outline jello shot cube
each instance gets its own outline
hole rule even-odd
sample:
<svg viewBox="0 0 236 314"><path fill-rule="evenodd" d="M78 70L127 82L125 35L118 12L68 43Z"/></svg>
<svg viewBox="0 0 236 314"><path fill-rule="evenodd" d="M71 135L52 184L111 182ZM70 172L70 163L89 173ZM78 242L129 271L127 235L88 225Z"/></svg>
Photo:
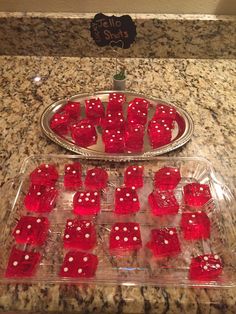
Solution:
<svg viewBox="0 0 236 314"><path fill-rule="evenodd" d="M124 178L124 183L126 187L130 187L141 188L143 185L143 175L144 167L140 165L131 165L133 166L128 166L125 171Z"/></svg>
<svg viewBox="0 0 236 314"><path fill-rule="evenodd" d="M72 121L76 120L75 121L79 119L80 117L80 103L78 102L72 101L68 101L63 107L64 112L67 114L68 114L70 120Z"/></svg>
<svg viewBox="0 0 236 314"><path fill-rule="evenodd" d="M134 100L129 103L128 109L127 120L129 124L138 124L145 125L147 121L148 109L150 103L146 99L140 98L135 98Z"/></svg>
<svg viewBox="0 0 236 314"><path fill-rule="evenodd" d="M40 185L34 185L32 184L29 189L29 190L24 199L24 204L28 211L40 213L48 212L52 211L56 204L56 202L58 195L58 191L53 187L44 186Z"/></svg>
<svg viewBox="0 0 236 314"><path fill-rule="evenodd" d="M96 243L96 231L93 222L88 220L68 219L67 221L63 239L64 247L68 249L89 250L93 249L95 247Z"/></svg>
<svg viewBox="0 0 236 314"><path fill-rule="evenodd" d="M171 257L179 254L181 251L180 245L177 233L176 228L164 228L160 229L155 229L151 230L151 238L149 242L147 243L147 247L151 250L154 256L155 257L159 258L166 257Z"/></svg>
<svg viewBox="0 0 236 314"><path fill-rule="evenodd" d="M154 118L157 119L168 119L175 120L176 116L177 113L175 108L171 106L163 104L157 104L155 113Z"/></svg>
<svg viewBox="0 0 236 314"><path fill-rule="evenodd" d="M141 238L140 227L138 223L130 222L126 222L128 223L115 223L112 227L112 229L110 235L109 246L111 253L117 253L125 251L131 251L140 249L142 246L142 242Z"/></svg>
<svg viewBox="0 0 236 314"><path fill-rule="evenodd" d="M218 278L222 273L223 268L223 264L218 254L204 254L204 255L200 255L196 257L192 258L190 266L189 274L189 278L192 280L202 281L217 280Z"/></svg>
<svg viewBox="0 0 236 314"><path fill-rule="evenodd" d="M13 235L17 243L22 244L28 244L34 246L40 246L44 244L46 240L48 234L49 226L49 222L47 218L48 217L36 216L38 217L30 216L25 216L21 217L16 226L13 232Z"/></svg>
<svg viewBox="0 0 236 314"><path fill-rule="evenodd" d="M173 192L171 191L161 191L157 190L148 195L148 202L150 206L153 215L157 216L168 215L174 215L178 213L179 208L179 204Z"/></svg>
<svg viewBox="0 0 236 314"><path fill-rule="evenodd" d="M123 153L125 148L125 145L123 132L121 132L118 130L107 130L107 128L103 137L104 139L105 152L110 153ZM109 132L106 132L107 131Z"/></svg>
<svg viewBox="0 0 236 314"><path fill-rule="evenodd" d="M180 182L181 178L179 169L174 167L163 167L155 173L154 178L154 188L160 190L174 190Z"/></svg>
<svg viewBox="0 0 236 314"><path fill-rule="evenodd" d="M184 186L184 198L185 204L191 206L196 207L200 207L204 205L209 201L210 201L212 197L211 194L209 186L206 184L194 183L190 183Z"/></svg>
<svg viewBox="0 0 236 314"><path fill-rule="evenodd" d="M66 164L64 167L64 184L65 188L71 190L75 190L81 187L82 185L82 180L81 176L82 170L81 164L79 162L75 162L71 164Z"/></svg>
<svg viewBox="0 0 236 314"><path fill-rule="evenodd" d="M137 193L134 187L130 188L131 187L120 187L116 189L115 194L115 213L118 214L132 214L138 212L140 208L140 205Z"/></svg>
<svg viewBox="0 0 236 314"><path fill-rule="evenodd" d="M210 220L205 212L197 211L199 212L186 212L182 214L181 224L181 228L183 232L185 240L186 239L187 240L208 239L210 236Z"/></svg>
<svg viewBox="0 0 236 314"><path fill-rule="evenodd" d="M41 257L40 253L36 252L17 249L16 247L13 247L9 258L7 267L5 275L7 277L15 277L20 278L31 277L35 275L36 269Z"/></svg>
<svg viewBox="0 0 236 314"><path fill-rule="evenodd" d="M90 190L99 190L103 189L107 187L108 174L107 174L106 170L103 169L98 167L94 167L96 168L90 169L88 170L85 179L85 187Z"/></svg>
<svg viewBox="0 0 236 314"><path fill-rule="evenodd" d="M86 107L86 114L87 118L93 122L95 124L100 124L102 119L105 115L105 112L104 107L100 99L101 98L94 98L85 101Z"/></svg>
<svg viewBox="0 0 236 314"><path fill-rule="evenodd" d="M57 134L61 136L67 135L69 131L69 125L70 121L69 116L68 114L64 112L65 113L55 113L52 118L50 122L50 128Z"/></svg>
<svg viewBox="0 0 236 314"><path fill-rule="evenodd" d="M110 93L109 96L107 107L107 113L115 112L119 112L123 110L123 104L124 104L126 100L126 96L122 93Z"/></svg>
<svg viewBox="0 0 236 314"><path fill-rule="evenodd" d="M55 186L59 176L56 168L54 165L46 164L41 164L41 165L34 169L30 174L30 180L33 185L42 185L52 187L50 186Z"/></svg>
<svg viewBox="0 0 236 314"><path fill-rule="evenodd" d="M155 120L155 124L154 121L150 121L148 124L148 129L147 131L149 139L150 144L154 149L157 148L161 147L170 143L172 138L172 132L170 128L168 126L166 127Z"/></svg>
<svg viewBox="0 0 236 314"><path fill-rule="evenodd" d="M88 147L96 144L97 142L97 133L94 125L91 121L87 119L83 119L76 123L72 124L71 129L71 136L74 141L76 145L83 147Z"/></svg>
<svg viewBox="0 0 236 314"><path fill-rule="evenodd" d="M65 257L62 265L60 271L59 275L62 277L73 278L89 278L94 277L97 269L98 263L98 259L96 255L90 253L78 251L73 251L68 252Z"/></svg>
<svg viewBox="0 0 236 314"><path fill-rule="evenodd" d="M86 190L84 191L80 191L76 192L73 198L73 209L75 214L78 215L95 215L99 213L100 211L100 195L98 191L92 191Z"/></svg>
<svg viewBox="0 0 236 314"><path fill-rule="evenodd" d="M125 132L125 147L127 151L132 152L142 152L144 143L144 138L145 128L143 125L139 124L135 124L131 125L129 123L126 127Z"/></svg>

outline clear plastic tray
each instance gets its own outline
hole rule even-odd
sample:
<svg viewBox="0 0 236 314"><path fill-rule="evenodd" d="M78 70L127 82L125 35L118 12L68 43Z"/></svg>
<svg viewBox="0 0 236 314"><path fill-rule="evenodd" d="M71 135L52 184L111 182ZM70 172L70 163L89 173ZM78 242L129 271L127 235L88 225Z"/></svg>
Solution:
<svg viewBox="0 0 236 314"><path fill-rule="evenodd" d="M235 199L227 187L216 179L216 175L211 165L207 160L200 158L170 158L158 157L147 160L140 159L131 163L144 166L144 187L138 190L141 207L140 211L132 216L118 216L113 213L114 188L123 184L123 176L124 170L131 162L115 163L107 160L64 155L31 156L24 161L19 176L13 180L6 183L1 192L1 222L0 226L1 230L0 241L1 248L0 259L0 282L4 283L13 282L26 282L37 283L41 282L54 283L92 283L140 285L173 286L194 286L227 287L236 286L236 211ZM70 279L58 277L58 273L66 251L63 247L63 236L66 220L74 217L72 210L72 200L74 192L69 192L64 189L63 180L64 164L79 160L83 168L83 178L87 169L99 165L108 171L109 175L108 187L102 191L101 204L101 213L94 218L97 233L98 243L93 253L97 255L99 260L98 268L95 277L91 279ZM47 216L50 221L50 231L45 245L39 248L42 257L35 276L31 278L13 279L4 276L9 254L15 242L12 232L19 218L28 213L23 205L23 199L28 190L29 184L29 173L43 162L56 165L60 174L57 186L60 192L56 207ZM213 199L203 207L207 212L211 222L211 236L210 240L187 241L183 239L179 224L184 205L182 201L182 186L190 182L197 182L209 184ZM180 210L177 215L160 218L152 216L147 201L147 196L152 190L154 172L164 166L172 166L180 168L182 179L176 190L176 196L180 203ZM115 257L110 255L108 246L109 232L113 223L118 222L132 221L140 223L143 246L138 252L120 257ZM150 252L145 246L149 238L149 233L152 228L175 226L178 229L182 253L176 257L157 261L151 258ZM188 279L188 273L191 257L211 252L220 255L224 264L223 274L216 281L196 282ZM16 245L22 249L28 246Z"/></svg>

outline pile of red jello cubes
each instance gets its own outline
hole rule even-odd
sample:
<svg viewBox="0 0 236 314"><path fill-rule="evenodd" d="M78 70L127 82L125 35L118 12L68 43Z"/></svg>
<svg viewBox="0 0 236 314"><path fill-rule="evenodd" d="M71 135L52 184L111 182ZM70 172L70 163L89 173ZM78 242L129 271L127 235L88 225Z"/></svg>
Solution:
<svg viewBox="0 0 236 314"><path fill-rule="evenodd" d="M213 200L208 184L192 183L181 186L181 175L179 169L174 167L163 167L154 173L153 190L146 198L148 202L150 215L158 217L169 215L181 215L180 228L172 227L149 229L149 240L143 244L142 235L142 225L135 220L135 214L140 211L141 206L139 196L144 184L144 165L130 165L125 169L123 185L116 188L114 194L114 221L116 216L123 217L123 221L119 220L110 227L108 244L110 256L117 256L142 249L150 251L153 259L175 258L181 251L180 233L182 233L184 241L189 241L189 246L197 240L210 239L210 233L211 225L205 205ZM98 257L93 252L97 245L97 232L94 217L103 214L101 207L101 193L105 193L109 180L109 176L105 169L97 167L88 169L85 174L85 179L82 174L83 170L79 161L64 165L64 172L63 177L65 190L74 191L72 203L74 218L65 220L64 232L61 236L64 248L64 258L58 276L68 278L90 278L95 276L99 261ZM28 192L24 198L24 204L27 211L32 213L21 217L14 228L13 235L17 244L13 247L10 255L6 272L6 277L29 277L34 275L41 258L40 247L47 245L47 239L50 228L49 213L55 208L59 192L57 187L58 171L54 165L42 164L30 174L30 184ZM222 260L216 253L193 256L189 266L189 280L215 280L222 272ZM183 197L184 210L179 214L180 206L175 193L176 189L181 189ZM30 249L22 250L17 245L28 244Z"/></svg>
<svg viewBox="0 0 236 314"><path fill-rule="evenodd" d="M61 108L60 112L55 113L52 117L50 123L51 129L57 134L61 136L71 136L75 144L81 147L88 147L96 144L98 139L98 128L102 129L102 139L105 153L121 153L128 152L139 153L143 151L145 131L147 133L149 141L152 148L157 148L169 144L172 139L172 132L177 113L175 108L171 106L163 104L155 104L155 112L152 118L148 121L148 111L151 105L150 102L143 98L135 98L129 102L127 109L127 118L124 114L124 108L126 101L126 96L121 93L110 93L106 110L103 104L99 98L94 98L85 100L85 117L82 117L81 110L81 103L69 101Z"/></svg>

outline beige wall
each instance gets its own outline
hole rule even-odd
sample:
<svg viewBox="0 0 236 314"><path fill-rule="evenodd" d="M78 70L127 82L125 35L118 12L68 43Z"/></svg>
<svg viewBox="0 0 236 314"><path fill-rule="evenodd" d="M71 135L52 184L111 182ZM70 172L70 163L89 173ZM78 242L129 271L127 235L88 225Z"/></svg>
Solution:
<svg viewBox="0 0 236 314"><path fill-rule="evenodd" d="M0 0L0 11L8 11L12 12L16 11L41 12L72 12L76 13L93 12L108 12L147 13L157 13L202 14L236 14L236 0Z"/></svg>

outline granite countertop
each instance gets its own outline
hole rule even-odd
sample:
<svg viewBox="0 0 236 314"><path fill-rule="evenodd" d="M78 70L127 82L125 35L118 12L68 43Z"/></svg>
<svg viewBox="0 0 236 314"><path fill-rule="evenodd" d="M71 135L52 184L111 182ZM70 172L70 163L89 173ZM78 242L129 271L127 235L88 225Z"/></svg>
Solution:
<svg viewBox="0 0 236 314"><path fill-rule="evenodd" d="M69 153L49 140L42 134L39 123L39 118L45 107L55 100L73 95L82 92L91 92L97 90L107 90L111 88L111 75L114 71L115 63L114 59L102 58L24 57L0 56L0 92L1 98L0 113L0 137L1 141L0 164L0 182L4 182L17 175L23 160L28 156L34 154ZM181 148L166 155L169 156L200 156L208 158L218 170L223 171L225 160L230 160L231 169L235 174L235 163L229 158L235 158L235 138L236 132L235 105L236 95L235 91L236 65L235 60L173 59L134 59L123 59L127 68L128 76L128 89L171 101L187 110L193 117L195 124L195 131L191 141ZM0 311L43 312L41 311L61 312L80 311L86 313L94 312L109 313L203 313L236 313L236 288L224 289L199 289L109 286L17 285L0 285ZM35 75L42 78L40 82L34 82Z"/></svg>

